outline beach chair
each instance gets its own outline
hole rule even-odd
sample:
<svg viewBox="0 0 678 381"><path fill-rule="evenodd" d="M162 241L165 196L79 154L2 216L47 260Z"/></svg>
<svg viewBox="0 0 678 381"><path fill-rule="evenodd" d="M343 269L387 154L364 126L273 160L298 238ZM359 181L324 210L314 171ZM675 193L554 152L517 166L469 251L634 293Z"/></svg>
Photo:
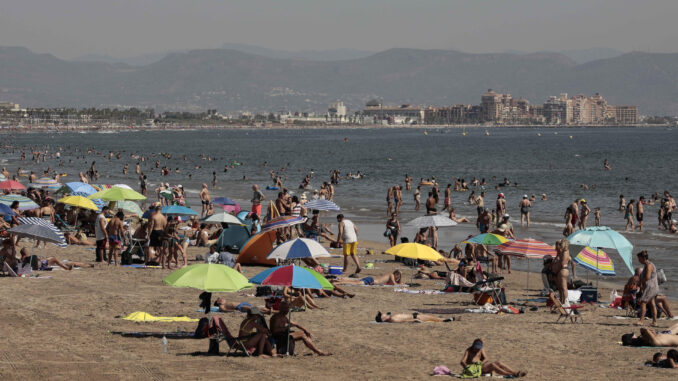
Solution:
<svg viewBox="0 0 678 381"><path fill-rule="evenodd" d="M208 353L213 354L219 354L219 342L224 341L229 347L228 355L242 353L249 358L251 354L247 349L244 343L245 338L235 337L229 331L222 319L218 316L213 316L210 321L208 333L208 337L210 341L209 349Z"/></svg>
<svg viewBox="0 0 678 381"><path fill-rule="evenodd" d="M563 319L562 323L564 323L569 319L571 323L575 323L578 321L583 324L583 318L579 310L579 309L583 307L582 305L572 305L567 307L563 306L559 300L556 297L554 293L549 293L549 299L552 303L552 309L559 313L559 316L555 323L559 323L561 319Z"/></svg>
<svg viewBox="0 0 678 381"><path fill-rule="evenodd" d="M487 300L491 300L490 303L495 307L499 309L506 303L505 291L501 285L501 281L504 280L504 277L494 277L485 279L475 282L474 289L478 290L478 292L474 294L474 300L477 305L484 305ZM489 298L483 296L485 295L489 297Z"/></svg>
<svg viewBox="0 0 678 381"><path fill-rule="evenodd" d="M58 214L56 213L54 214L55 218L55 225L65 232L75 232L77 231L77 227L72 225L70 225Z"/></svg>

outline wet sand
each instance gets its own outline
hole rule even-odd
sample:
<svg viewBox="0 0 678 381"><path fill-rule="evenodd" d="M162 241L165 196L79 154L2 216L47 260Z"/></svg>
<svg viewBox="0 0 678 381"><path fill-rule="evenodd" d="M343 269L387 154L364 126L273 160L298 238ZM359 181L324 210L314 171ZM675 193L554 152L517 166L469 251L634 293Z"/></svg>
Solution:
<svg viewBox="0 0 678 381"><path fill-rule="evenodd" d="M556 318L542 303L529 303L539 309L516 315L455 313L471 306L471 294L415 295L394 292L393 287L346 286L358 295L352 299L318 299L321 309L292 314L294 319L312 331L320 349L334 353L332 357L317 357L298 342L296 358L271 359L193 355L207 350L208 340L169 340L168 353L162 354L160 338L125 338L107 333L113 331L193 331L197 323L134 323L117 318L135 311L144 311L154 315L202 317L203 313L197 312L199 290L171 288L160 281L170 270L117 268L104 265L93 269L41 272L42 279L0 278L2 308L0 312L0 376L4 379L92 379L103 380L134 379L273 379L411 379L426 379L436 365L445 365L458 373L460 358L473 339L480 337L491 360L500 360L514 368L528 370L528 379L626 379L648 377L655 379L675 379L675 370L646 368L641 364L660 349L623 348L618 342L622 334L637 331L632 320L615 319L624 312L591 306L583 312L584 324L555 324ZM400 313L437 310L440 317L461 316L461 321L448 323L376 324L373 319L377 311ZM62 250L49 245L40 255L53 255L72 260L93 261L95 251L73 246ZM525 273L515 272L505 277L508 301L525 297ZM385 248L382 243L362 241L359 246L362 261L391 260L387 255L364 255L366 247L380 254ZM256 305L264 304L262 299L253 297L254 290L219 296ZM384 274L401 265L393 262L377 262L373 270L363 270L365 275ZM238 313L221 314L230 329L235 332L245 315ZM443 281L413 280L422 285L411 289L440 289ZM541 282L536 274L532 274L530 295L536 295ZM263 268L245 267L245 276L253 276ZM201 248L189 248L190 258L207 250ZM600 294L605 301L610 289L601 288ZM405 281L410 279L410 269L403 269ZM341 258L331 258L328 263L339 265ZM671 322L661 319L659 327L668 327ZM228 348L222 343L222 353Z"/></svg>

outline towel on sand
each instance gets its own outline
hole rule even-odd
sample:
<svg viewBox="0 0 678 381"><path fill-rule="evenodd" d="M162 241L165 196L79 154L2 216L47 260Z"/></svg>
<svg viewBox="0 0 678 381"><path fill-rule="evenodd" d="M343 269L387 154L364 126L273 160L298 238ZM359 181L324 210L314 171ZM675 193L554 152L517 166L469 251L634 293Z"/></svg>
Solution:
<svg viewBox="0 0 678 381"><path fill-rule="evenodd" d="M154 316L149 314L145 312L138 311L130 314L122 318L125 320L139 322L198 322L199 319L190 318L185 316L179 317L170 317Z"/></svg>

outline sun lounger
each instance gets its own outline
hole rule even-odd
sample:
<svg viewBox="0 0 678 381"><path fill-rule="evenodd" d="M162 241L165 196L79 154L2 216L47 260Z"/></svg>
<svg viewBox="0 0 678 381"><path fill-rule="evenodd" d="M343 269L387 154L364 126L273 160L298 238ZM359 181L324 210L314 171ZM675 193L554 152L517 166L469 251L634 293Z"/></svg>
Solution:
<svg viewBox="0 0 678 381"><path fill-rule="evenodd" d="M562 318L564 323L569 319L573 323L580 321L583 325L583 318L581 314L578 310L584 306L579 305L563 306L560 301L556 298L554 293L549 293L549 299L553 304L552 308L554 308L559 314L559 316L555 323L559 323Z"/></svg>
<svg viewBox="0 0 678 381"><path fill-rule="evenodd" d="M250 358L251 354L247 349L243 341L248 338L233 337L223 321L218 315L211 318L209 326L209 335L210 343L208 352L211 354L218 354L219 350L219 342L223 341L226 342L229 347L227 355L241 353Z"/></svg>

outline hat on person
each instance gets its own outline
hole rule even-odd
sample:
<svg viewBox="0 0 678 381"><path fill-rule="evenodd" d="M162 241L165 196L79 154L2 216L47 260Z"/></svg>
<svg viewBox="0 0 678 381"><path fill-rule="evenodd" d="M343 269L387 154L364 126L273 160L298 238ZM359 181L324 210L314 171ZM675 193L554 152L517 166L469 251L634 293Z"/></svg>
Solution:
<svg viewBox="0 0 678 381"><path fill-rule="evenodd" d="M253 315L259 315L264 316L258 307L251 307L249 312Z"/></svg>
<svg viewBox="0 0 678 381"><path fill-rule="evenodd" d="M511 218L510 217L508 213L506 214L505 215L504 213L503 218L509 219L507 218Z"/></svg>
<svg viewBox="0 0 678 381"><path fill-rule="evenodd" d="M483 344L481 340L479 339L475 339L477 340L474 340L472 347L477 350L479 350L483 348Z"/></svg>
<svg viewBox="0 0 678 381"><path fill-rule="evenodd" d="M183 188L184 187L180 184L175 187L179 188Z"/></svg>
<svg viewBox="0 0 678 381"><path fill-rule="evenodd" d="M528 196L529 195L525 194L524 193L523 198L528 198Z"/></svg>
<svg viewBox="0 0 678 381"><path fill-rule="evenodd" d="M499 193L498 196L498 197L502 197L503 199L504 195L503 193Z"/></svg>
<svg viewBox="0 0 678 381"><path fill-rule="evenodd" d="M582 203L586 203L586 200L584 199L580 199L581 204Z"/></svg>

